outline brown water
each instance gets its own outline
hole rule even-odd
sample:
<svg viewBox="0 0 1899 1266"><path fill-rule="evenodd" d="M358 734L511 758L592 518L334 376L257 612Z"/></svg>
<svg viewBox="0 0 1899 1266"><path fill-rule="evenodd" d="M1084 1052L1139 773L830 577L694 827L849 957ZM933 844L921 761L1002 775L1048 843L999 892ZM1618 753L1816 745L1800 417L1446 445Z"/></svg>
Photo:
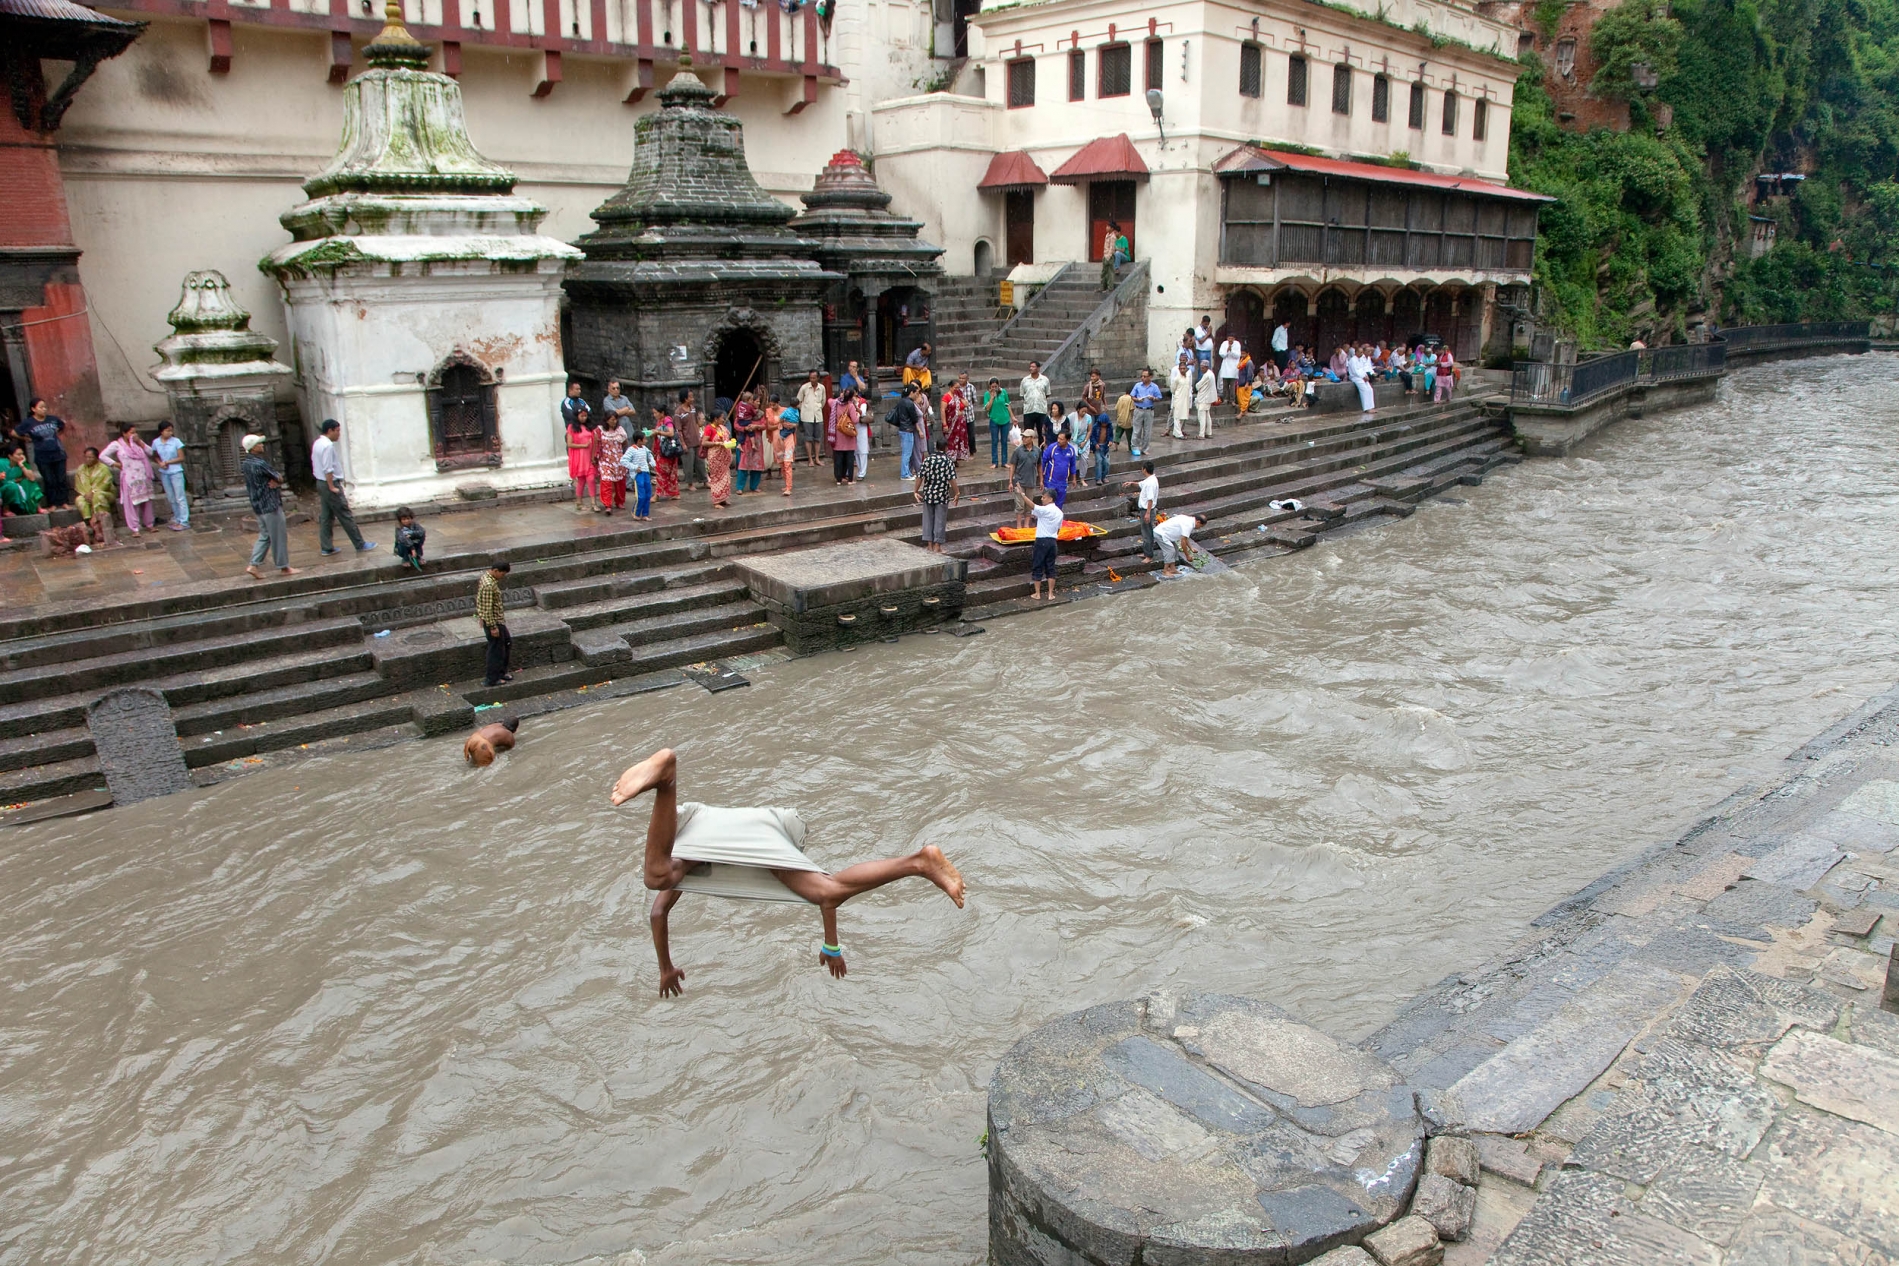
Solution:
<svg viewBox="0 0 1899 1266"><path fill-rule="evenodd" d="M528 722L520 750L487 772L466 770L452 741L312 761L184 796L0 836L0 1263L562 1263L639 1247L655 1262L975 1263L984 1254L983 1085L1007 1044L1056 1013L1159 986L1252 992L1356 1037L1437 978L1481 963L1552 903L1685 824L1894 678L1899 407L1889 359L1867 356L1738 373L1716 406L1618 425L1573 460L1530 462L1398 523L1156 591L994 624L983 638L926 637L767 668L749 690L713 697L690 687ZM815 911L687 898L673 920L686 997L658 1000L637 853L644 817L609 810L604 793L619 768L661 743L681 750L688 797L800 806L827 864L940 842L970 878L964 912L917 880L862 898L841 912L852 975L835 983L815 966Z"/></svg>

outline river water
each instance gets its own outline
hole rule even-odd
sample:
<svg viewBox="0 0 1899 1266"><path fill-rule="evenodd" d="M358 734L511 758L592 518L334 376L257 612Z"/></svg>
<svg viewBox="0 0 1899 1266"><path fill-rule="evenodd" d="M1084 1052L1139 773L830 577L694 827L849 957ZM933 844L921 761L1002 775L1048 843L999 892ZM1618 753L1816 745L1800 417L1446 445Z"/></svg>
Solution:
<svg viewBox="0 0 1899 1266"><path fill-rule="evenodd" d="M1736 373L1716 405L1617 425L1571 459L1531 461L1389 525L1173 586L994 624L982 638L923 637L768 667L748 690L712 696L688 687L529 721L514 755L472 772L449 741L311 760L177 798L0 833L0 1263L562 1263L641 1248L653 1263L976 1263L985 1245L984 1085L996 1059L1021 1033L1061 1012L1163 986L1254 993L1355 1038L1444 974L1478 966L1551 904L1686 824L1893 679L1899 515L1899 402L1887 359L1862 356ZM915 880L861 898L840 912L852 974L835 983L814 964L820 924L810 908L686 898L673 916L685 997L657 998L638 854L645 813L609 809L604 793L622 766L662 743L678 748L687 798L800 806L826 865L940 843L969 878L967 910Z"/></svg>

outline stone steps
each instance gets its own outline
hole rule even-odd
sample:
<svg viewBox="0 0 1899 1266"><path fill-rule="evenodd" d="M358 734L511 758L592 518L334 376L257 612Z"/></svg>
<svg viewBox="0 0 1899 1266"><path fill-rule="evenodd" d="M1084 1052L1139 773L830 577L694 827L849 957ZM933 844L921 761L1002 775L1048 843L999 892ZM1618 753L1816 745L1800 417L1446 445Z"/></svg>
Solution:
<svg viewBox="0 0 1899 1266"><path fill-rule="evenodd" d="M559 610L559 618L575 633L623 624L627 621L690 608L744 599L747 593L745 584L731 575L730 569L726 567L727 578L698 584L642 588L615 598Z"/></svg>
<svg viewBox="0 0 1899 1266"><path fill-rule="evenodd" d="M236 695L173 709L174 725L181 739L239 726L248 726L343 705L363 702L391 693L389 683L375 671L361 671Z"/></svg>
<svg viewBox="0 0 1899 1266"><path fill-rule="evenodd" d="M16 803L45 799L104 787L105 782L96 753L82 757L19 769L0 775L0 803Z"/></svg>
<svg viewBox="0 0 1899 1266"><path fill-rule="evenodd" d="M191 667L214 667L264 658L275 652L359 644L364 636L360 621L344 618L290 624L199 641L43 664L7 674L8 696L18 700L33 700L70 692L77 677L95 692L116 685L139 683Z"/></svg>
<svg viewBox="0 0 1899 1266"><path fill-rule="evenodd" d="M723 630L739 632L764 620L763 608L746 596L741 584L738 598L715 605L693 604L603 628L590 629L573 640L580 659L590 666L632 662L641 650L665 642Z"/></svg>
<svg viewBox="0 0 1899 1266"><path fill-rule="evenodd" d="M717 659L772 649L782 644L782 635L776 627L767 624L731 630L699 633L652 642L632 650L631 658L607 663L587 663L577 660L567 664L516 671L514 681L492 687L478 686L460 691L464 697L475 704L496 704Z"/></svg>
<svg viewBox="0 0 1899 1266"><path fill-rule="evenodd" d="M180 742L187 767L200 768L250 756L395 725L411 725L414 720L414 704L401 696L385 696L253 724L219 734L182 738Z"/></svg>

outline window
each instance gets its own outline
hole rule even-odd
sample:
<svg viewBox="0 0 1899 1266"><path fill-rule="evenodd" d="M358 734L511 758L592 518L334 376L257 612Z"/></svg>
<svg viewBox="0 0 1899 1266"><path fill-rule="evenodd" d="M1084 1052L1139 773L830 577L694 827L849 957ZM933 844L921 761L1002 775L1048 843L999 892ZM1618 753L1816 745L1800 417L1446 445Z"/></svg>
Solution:
<svg viewBox="0 0 1899 1266"><path fill-rule="evenodd" d="M1289 74L1287 104L1304 107L1307 103L1307 88L1308 62L1304 56L1296 55L1289 58Z"/></svg>
<svg viewBox="0 0 1899 1266"><path fill-rule="evenodd" d="M1098 53L1098 78L1097 95L1104 98L1130 95L1132 79L1131 70L1131 46L1123 43L1101 47Z"/></svg>
<svg viewBox="0 0 1899 1266"><path fill-rule="evenodd" d="M1163 41L1155 38L1146 42L1145 49L1145 76L1144 89L1160 89L1163 85Z"/></svg>
<svg viewBox="0 0 1899 1266"><path fill-rule="evenodd" d="M1242 96L1257 98L1262 95L1262 47L1256 43L1246 42L1241 44L1240 57L1240 78L1239 91Z"/></svg>
<svg viewBox="0 0 1899 1266"><path fill-rule="evenodd" d="M464 353L455 352L430 374L426 395L434 456L438 471L482 466L495 467L501 465L501 444L496 423L495 383L492 373Z"/></svg>
<svg viewBox="0 0 1899 1266"><path fill-rule="evenodd" d="M1557 42L1555 49L1555 65L1558 74L1566 79L1572 79L1575 65L1576 41L1573 37L1565 37Z"/></svg>
<svg viewBox="0 0 1899 1266"><path fill-rule="evenodd" d="M1480 142L1485 141L1487 137L1487 123L1488 105L1487 101L1480 99L1475 102L1473 110L1473 140Z"/></svg>
<svg viewBox="0 0 1899 1266"><path fill-rule="evenodd" d="M1068 98L1071 102L1084 100L1085 96L1086 62L1085 53L1078 49L1068 55Z"/></svg>
<svg viewBox="0 0 1899 1266"><path fill-rule="evenodd" d="M1387 75L1379 74L1374 77L1372 104L1372 117L1375 122L1384 123L1389 121L1390 91L1390 81Z"/></svg>
<svg viewBox="0 0 1899 1266"><path fill-rule="evenodd" d="M1029 107L1035 105L1036 77L1036 64L1034 58L1024 58L1008 62L1008 107L1013 108Z"/></svg>
<svg viewBox="0 0 1899 1266"><path fill-rule="evenodd" d="M1332 109L1335 114L1349 115L1351 111L1353 77L1351 67L1346 64L1338 64L1334 69L1332 96Z"/></svg>
<svg viewBox="0 0 1899 1266"><path fill-rule="evenodd" d="M1447 89L1444 94L1443 105L1442 133L1447 136L1456 135L1458 104L1458 96L1454 89Z"/></svg>
<svg viewBox="0 0 1899 1266"><path fill-rule="evenodd" d="M1422 83L1414 82L1410 87L1408 126L1412 129L1422 130L1425 126L1426 93Z"/></svg>

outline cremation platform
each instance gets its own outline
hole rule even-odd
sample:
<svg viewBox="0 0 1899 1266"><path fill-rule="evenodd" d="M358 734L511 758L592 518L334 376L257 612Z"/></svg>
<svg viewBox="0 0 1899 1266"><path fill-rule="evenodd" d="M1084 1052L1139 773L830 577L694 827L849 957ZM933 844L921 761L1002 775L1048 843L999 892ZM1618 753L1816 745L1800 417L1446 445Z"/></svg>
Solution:
<svg viewBox="0 0 1899 1266"><path fill-rule="evenodd" d="M737 561L737 570L773 624L783 631L788 646L800 654L890 637L951 621L960 616L964 600L966 562L900 541L880 537Z"/></svg>

